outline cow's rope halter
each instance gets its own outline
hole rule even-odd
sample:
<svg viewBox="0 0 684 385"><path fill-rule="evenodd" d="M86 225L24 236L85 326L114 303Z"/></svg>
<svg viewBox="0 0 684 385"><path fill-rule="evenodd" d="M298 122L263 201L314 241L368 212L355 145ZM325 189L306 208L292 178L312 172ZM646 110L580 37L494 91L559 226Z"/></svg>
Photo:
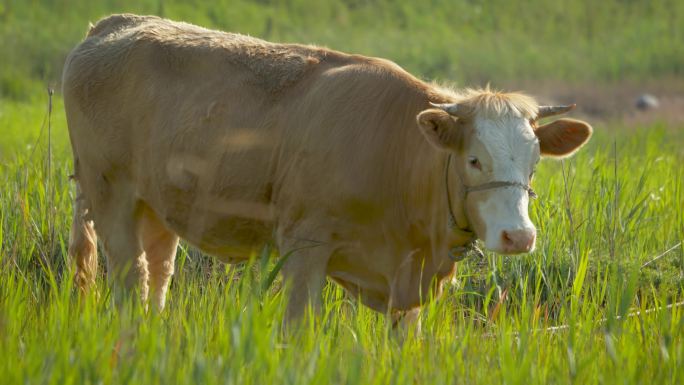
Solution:
<svg viewBox="0 0 684 385"><path fill-rule="evenodd" d="M464 245L451 248L448 253L450 259L455 262L461 261L471 255L475 255L481 258L484 256L483 252L477 247L476 243L477 239L473 231L469 227L469 221L464 209L464 215L468 224L464 227L459 226L452 206L449 185L449 171L452 155L449 153L445 168L445 180L446 196L448 205L449 223L450 228L455 228L462 232L471 234L470 240ZM530 186L519 182L507 181L495 181L482 184L475 186L467 186L464 182L462 176L458 173L463 189L463 201L465 201L468 193L500 188L513 187L521 188L526 191L531 199L536 199L537 195Z"/></svg>

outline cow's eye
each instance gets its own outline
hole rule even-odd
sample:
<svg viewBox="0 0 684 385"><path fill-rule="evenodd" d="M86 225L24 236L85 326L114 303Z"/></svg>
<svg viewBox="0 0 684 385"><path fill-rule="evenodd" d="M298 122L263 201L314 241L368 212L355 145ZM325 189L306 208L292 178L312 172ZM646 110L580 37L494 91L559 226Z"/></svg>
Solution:
<svg viewBox="0 0 684 385"><path fill-rule="evenodd" d="M468 162L470 166L475 168L479 170L481 170L481 165L479 161L476 157L472 156L471 155L468 159Z"/></svg>

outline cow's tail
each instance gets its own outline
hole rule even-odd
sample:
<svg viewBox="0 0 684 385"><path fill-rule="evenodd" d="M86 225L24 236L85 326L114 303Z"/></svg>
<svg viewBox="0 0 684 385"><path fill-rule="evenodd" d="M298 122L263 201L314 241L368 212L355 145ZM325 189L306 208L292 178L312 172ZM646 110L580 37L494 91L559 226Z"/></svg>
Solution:
<svg viewBox="0 0 684 385"><path fill-rule="evenodd" d="M73 217L69 240L68 253L70 258L76 269L74 278L76 286L83 292L87 292L94 283L97 274L98 264L97 241L97 236L92 219L89 216L89 207L88 200L84 195L81 189L78 177L78 158L74 159L75 172L72 178L76 184L76 193L73 204Z"/></svg>

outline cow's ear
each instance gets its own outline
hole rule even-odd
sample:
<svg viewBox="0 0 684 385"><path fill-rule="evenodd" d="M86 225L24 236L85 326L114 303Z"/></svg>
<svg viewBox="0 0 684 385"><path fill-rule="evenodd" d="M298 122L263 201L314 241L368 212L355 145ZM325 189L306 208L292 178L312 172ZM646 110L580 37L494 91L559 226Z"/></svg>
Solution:
<svg viewBox="0 0 684 385"><path fill-rule="evenodd" d="M417 115L417 122L421 131L432 145L442 150L454 150L460 147L462 133L458 126L456 119L443 110L437 109L429 109L423 111Z"/></svg>
<svg viewBox="0 0 684 385"><path fill-rule="evenodd" d="M582 121L571 119L559 119L539 127L534 131L539 140L540 146L540 151L542 156L558 157L560 158L570 156L587 142L592 134L592 127L587 123Z"/></svg>

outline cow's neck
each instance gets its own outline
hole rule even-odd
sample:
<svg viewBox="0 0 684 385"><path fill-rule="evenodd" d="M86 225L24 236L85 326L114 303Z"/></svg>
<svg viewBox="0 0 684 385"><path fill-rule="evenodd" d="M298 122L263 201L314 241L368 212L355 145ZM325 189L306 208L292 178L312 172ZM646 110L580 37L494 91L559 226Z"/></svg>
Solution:
<svg viewBox="0 0 684 385"><path fill-rule="evenodd" d="M447 207L447 214L449 225L447 242L450 249L460 248L464 246L471 245L475 240L475 236L470 226L465 210L465 187L462 180L453 164L453 160L451 155L445 155L443 171L443 192ZM454 255L451 255L452 260L458 257Z"/></svg>
<svg viewBox="0 0 684 385"><path fill-rule="evenodd" d="M424 236L430 239L435 262L442 263L444 258L448 258L448 251L452 248L467 245L474 239L465 212L464 200L465 196L463 184L456 175L453 164L447 175L446 169L448 158L446 153L437 151L427 143L416 151L427 161L412 164L417 168L410 174L414 180L410 183L414 192L411 206L420 211L419 219L423 226ZM452 212L455 220L453 226L449 220Z"/></svg>

